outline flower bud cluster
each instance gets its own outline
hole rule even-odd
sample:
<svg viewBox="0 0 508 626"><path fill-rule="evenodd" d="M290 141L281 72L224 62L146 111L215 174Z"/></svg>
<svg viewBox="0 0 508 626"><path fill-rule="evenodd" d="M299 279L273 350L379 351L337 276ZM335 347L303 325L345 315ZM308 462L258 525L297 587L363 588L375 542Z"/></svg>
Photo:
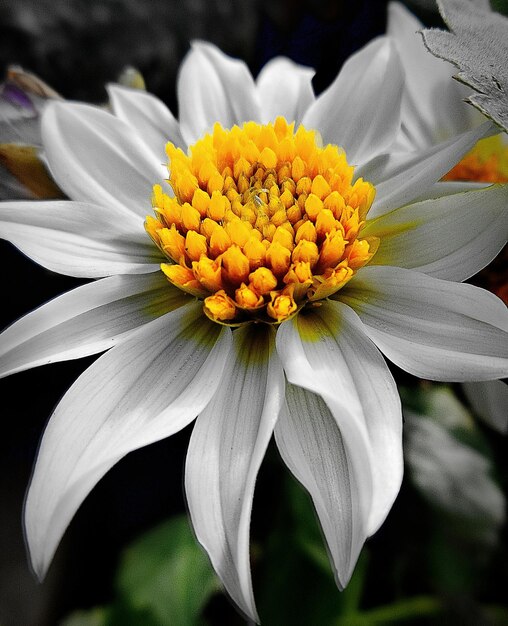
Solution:
<svg viewBox="0 0 508 626"><path fill-rule="evenodd" d="M169 183L175 195L167 194L159 184L154 186L153 205L156 217L147 216L146 229L156 244L169 260L160 267L172 284L204 300L204 311L214 321L232 324L255 320L277 323L286 320L307 303L325 298L340 289L375 253L378 243L376 239L358 237L375 194L374 186L360 178L353 183L353 167L348 164L344 153L333 145L319 147L315 132L288 123L280 117L272 124L262 125L252 122L226 130L219 125L192 146L187 154L170 143L166 147L169 160Z"/></svg>

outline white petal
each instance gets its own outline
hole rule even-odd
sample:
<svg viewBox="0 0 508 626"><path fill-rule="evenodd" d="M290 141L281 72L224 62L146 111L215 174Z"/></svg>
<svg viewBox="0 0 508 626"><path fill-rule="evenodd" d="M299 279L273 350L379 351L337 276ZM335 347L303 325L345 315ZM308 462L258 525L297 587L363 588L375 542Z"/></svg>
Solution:
<svg viewBox="0 0 508 626"><path fill-rule="evenodd" d="M463 383L463 390L473 409L481 418L493 428L502 433L508 433L508 385L500 380L491 380L493 381L473 382L469 382Z"/></svg>
<svg viewBox="0 0 508 626"><path fill-rule="evenodd" d="M196 536L207 551L214 567L229 594L242 611L252 619L258 621L252 590L249 560L249 528L255 480L284 398L284 375L273 344L272 329L260 325L241 328L233 333L233 350L218 391L196 422L191 438L187 457L185 485L189 509Z"/></svg>
<svg viewBox="0 0 508 626"><path fill-rule="evenodd" d="M425 47L420 31L424 26L399 2L390 2L388 9L388 17L387 32L395 41L406 75L405 91L402 109L402 122L412 140L414 147L429 145L458 134L472 127L472 108L463 101L467 93L466 89L451 77L458 72L452 65L432 55Z"/></svg>
<svg viewBox="0 0 508 626"><path fill-rule="evenodd" d="M135 276L114 276L81 286L54 299L14 323L0 335L0 376L4 376L36 366L80 357L106 350L125 338L138 327L189 302L188 296L170 284L160 271L154 274Z"/></svg>
<svg viewBox="0 0 508 626"><path fill-rule="evenodd" d="M338 302L331 301L323 304L311 315L300 316L291 324L281 325L277 339L277 345L282 358L289 381L321 394L327 402L332 398L333 406L332 410L341 427L341 412L347 411L360 423L365 425L372 456L374 491L370 514L369 535L377 529L386 516L399 489L402 476L402 459L401 442L402 424L400 402L395 384L382 356L366 335L362 323L351 309ZM311 374L298 374L296 367L303 370L310 367L313 373L312 383L305 384L305 378ZM302 359L297 367L295 359ZM341 402L334 396L340 396Z"/></svg>
<svg viewBox="0 0 508 626"><path fill-rule="evenodd" d="M141 328L129 339L114 347L95 362L73 385L57 407L48 424L41 443L25 506L26 537L33 567L39 577L43 577L63 533L82 501L104 474L127 453L173 434L189 423L206 405L217 388L230 350L231 331L210 322L202 316L200 304L193 303L157 319Z"/></svg>
<svg viewBox="0 0 508 626"><path fill-rule="evenodd" d="M387 154L381 155L366 165L357 169L355 175L361 177L375 185L376 189L376 196L369 213L370 218L376 217L425 195L427 191L453 167L475 144L478 140L493 133L494 125L487 121L485 124L445 142L419 151Z"/></svg>
<svg viewBox="0 0 508 626"><path fill-rule="evenodd" d="M139 138L161 163L167 163L167 157L165 151L165 145L169 141L177 146L185 149L186 145L181 135L179 124L168 108L156 97L140 89L133 89L110 83L107 88L114 114L127 123L135 130Z"/></svg>
<svg viewBox="0 0 508 626"><path fill-rule="evenodd" d="M367 536L364 517L356 493L366 487L359 482L352 466L351 453L347 449L336 420L322 397L300 387L288 384L286 391L287 405L281 413L275 429L275 436L278 448L284 461L293 474L308 491L312 497L332 561L337 586L342 589L347 585L362 546Z"/></svg>
<svg viewBox="0 0 508 626"><path fill-rule="evenodd" d="M335 144L345 149L348 162L357 165L371 159L388 148L394 140L400 124L400 106L404 77L402 67L393 43L387 38L380 37L374 40L347 60L334 82L309 108L302 121L307 128L313 128L319 131L323 138L323 142Z"/></svg>
<svg viewBox="0 0 508 626"><path fill-rule="evenodd" d="M282 116L289 121L294 121L299 124L305 112L315 99L312 84L312 79L315 73L313 69L299 65L284 57L276 57L268 62L262 69L256 81L261 107L261 119L263 123L273 122L277 116Z"/></svg>
<svg viewBox="0 0 508 626"><path fill-rule="evenodd" d="M454 381L490 380L508 375L508 311L501 300L489 292L470 285L440 280L414 271L383 266L369 267L360 270L338 297L356 311L365 325L365 330L385 355L401 368L417 376L433 380Z"/></svg>
<svg viewBox="0 0 508 626"><path fill-rule="evenodd" d="M188 144L194 143L204 133L211 130L215 122L220 122L225 129L250 120L259 121L260 110L256 88L253 78L244 62L228 57L212 44L196 41L181 65L177 88L179 107L179 116L182 134Z"/></svg>
<svg viewBox="0 0 508 626"><path fill-rule="evenodd" d="M458 193L462 193L468 191L473 191L486 188L486 187L490 186L490 183L463 181L439 181L427 189L426 189L424 195L414 200L416 201L420 201L429 199L438 198L448 195L452 195Z"/></svg>
<svg viewBox="0 0 508 626"><path fill-rule="evenodd" d="M312 312L280 326L277 337L277 348L281 356L288 380L293 384L320 395L333 415L335 426L324 416L320 428L337 431L334 440L339 436L343 439L346 456L335 460L340 464L347 463L353 505L347 509L350 517L349 531L338 525L324 530L334 559L338 579L342 585L346 584L365 538L375 532L386 516L400 487L402 475L402 455L401 440L402 422L400 404L394 381L380 353L366 336L357 317L352 310L338 303L329 302ZM314 448L323 437L316 431L312 437L305 432L315 426L304 426L307 419L303 406L298 409L297 397L303 402L323 406L320 402L304 397L299 391L292 401L288 400L291 418L299 434L283 434L289 445L294 446L292 466L298 467L299 456L304 468L310 457L318 458L319 450ZM328 488L317 475L313 478L317 491L300 478L311 492L317 508ZM340 513L332 508L325 514L332 519ZM343 547L347 544L350 548L346 559ZM313 472L311 465L302 474ZM348 493L344 485L340 493ZM334 470L340 475L340 466Z"/></svg>
<svg viewBox="0 0 508 626"><path fill-rule="evenodd" d="M18 201L0 203L0 237L10 241L31 259L50 270L70 276L94 278L123 273L147 273L157 270L162 259L160 254L145 231L142 219L114 205L106 208L91 204L67 201L45 201L31 202Z"/></svg>
<svg viewBox="0 0 508 626"><path fill-rule="evenodd" d="M168 176L166 170L130 126L113 115L93 106L66 102L54 102L47 106L42 119L42 134L45 151L51 172L59 186L74 200L96 203L109 207L125 208L143 217L151 211L152 186Z"/></svg>
<svg viewBox="0 0 508 626"><path fill-rule="evenodd" d="M465 280L476 273L494 259L506 243L508 236L508 185L493 185L487 188L442 197L405 206L367 222L362 236L380 236L380 246L371 263L375 265L393 265L417 270L436 277L457 281Z"/></svg>

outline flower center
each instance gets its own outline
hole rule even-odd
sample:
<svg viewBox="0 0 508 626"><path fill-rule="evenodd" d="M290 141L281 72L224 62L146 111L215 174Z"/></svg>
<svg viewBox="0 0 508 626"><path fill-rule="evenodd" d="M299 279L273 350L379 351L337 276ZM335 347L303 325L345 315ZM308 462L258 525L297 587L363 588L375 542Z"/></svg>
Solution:
<svg viewBox="0 0 508 626"><path fill-rule="evenodd" d="M480 140L466 156L444 176L443 180L454 181L474 181L479 182L502 183L508 182L508 146L504 143L500 134Z"/></svg>
<svg viewBox="0 0 508 626"><path fill-rule="evenodd" d="M374 186L360 178L352 183L354 168L347 163L345 154L334 145L320 147L316 141L316 133L299 126L295 133L294 126L279 117L274 124L262 125L252 122L226 130L217 123L212 131L190 147L188 155L168 142L166 149L169 159L169 182L174 192L174 198L165 193L160 185L154 185L153 204L156 217L147 216L145 227L155 243L169 260L160 267L171 283L183 290L202 299L205 313L214 321L233 325L255 320L276 323L286 320L308 303L314 303L336 292L349 281L357 269L369 262L378 247L378 239L359 236L375 194Z"/></svg>

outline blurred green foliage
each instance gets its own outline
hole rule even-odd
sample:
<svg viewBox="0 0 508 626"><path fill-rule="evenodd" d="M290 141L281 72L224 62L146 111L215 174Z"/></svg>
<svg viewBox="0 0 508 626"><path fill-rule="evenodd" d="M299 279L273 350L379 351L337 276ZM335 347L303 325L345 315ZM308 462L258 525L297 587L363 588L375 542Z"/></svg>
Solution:
<svg viewBox="0 0 508 626"><path fill-rule="evenodd" d="M496 11L502 14L507 15L508 15L508 0L491 0L491 7Z"/></svg>
<svg viewBox="0 0 508 626"><path fill-rule="evenodd" d="M177 516L148 532L126 549L121 560L116 581L117 597L113 605L74 613L62 622L61 626L135 626L141 624L145 626L203 626L201 611L211 595L221 588L205 554L199 546L191 530L186 516Z"/></svg>
<svg viewBox="0 0 508 626"><path fill-rule="evenodd" d="M177 624L183 626L193 626L197 624L200 612L210 595L219 589L219 584L204 552L200 549L185 517L179 517L169 521L143 537L126 551L122 560L118 578L118 586L121 598L137 609L148 609L161 624Z"/></svg>

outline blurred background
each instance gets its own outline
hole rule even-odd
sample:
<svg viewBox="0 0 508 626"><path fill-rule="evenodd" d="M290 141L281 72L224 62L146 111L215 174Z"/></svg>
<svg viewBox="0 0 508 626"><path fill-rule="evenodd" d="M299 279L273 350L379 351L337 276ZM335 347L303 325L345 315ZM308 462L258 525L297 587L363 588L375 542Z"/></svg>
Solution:
<svg viewBox="0 0 508 626"><path fill-rule="evenodd" d="M270 449L258 479L252 523L252 561L255 591L263 624L267 626L333 626L361 624L508 624L505 602L508 585L508 547L503 498L508 484L507 440L477 417L461 388L421 382L393 368L405 402L407 472L402 491L384 526L366 545L352 582L342 595L335 587L320 532L307 496L289 476L274 447ZM182 480L185 455L190 429L127 456L101 482L84 503L65 536L45 583L39 585L29 570L24 548L21 520L24 495L43 428L59 398L94 358L87 358L17 374L1 382L4 430L0 443L0 626L208 625L225 626L245 623L222 593L186 522ZM244 59L255 76L270 58L281 54L316 69L314 88L318 94L331 82L348 56L386 29L386 2L323 0L149 0L2 0L0 7L0 72L13 63L35 73L65 98L103 104L106 100L105 84L117 80L127 65L139 70L149 91L163 99L177 115L175 89L178 67L193 38L215 42L225 53ZM0 311L2 328L55 295L78 285L79 281L47 272L1 241L3 303ZM426 25L441 25L431 1L406 3Z"/></svg>
<svg viewBox="0 0 508 626"><path fill-rule="evenodd" d="M245 59L255 74L271 57L282 54L317 69L316 87L320 90L334 77L345 58L373 37L384 31L386 1L370 2L365 0L349 3L332 0L243 0L152 0L145 2L130 0L68 0L62 2L47 0L3 0L0 6L1 25L0 60L4 66L8 63L17 63L36 72L65 97L97 102L105 99L104 84L115 79L126 65L133 65L144 75L149 90L175 107L175 80L179 65L192 39L205 39L218 45L224 52Z"/></svg>

